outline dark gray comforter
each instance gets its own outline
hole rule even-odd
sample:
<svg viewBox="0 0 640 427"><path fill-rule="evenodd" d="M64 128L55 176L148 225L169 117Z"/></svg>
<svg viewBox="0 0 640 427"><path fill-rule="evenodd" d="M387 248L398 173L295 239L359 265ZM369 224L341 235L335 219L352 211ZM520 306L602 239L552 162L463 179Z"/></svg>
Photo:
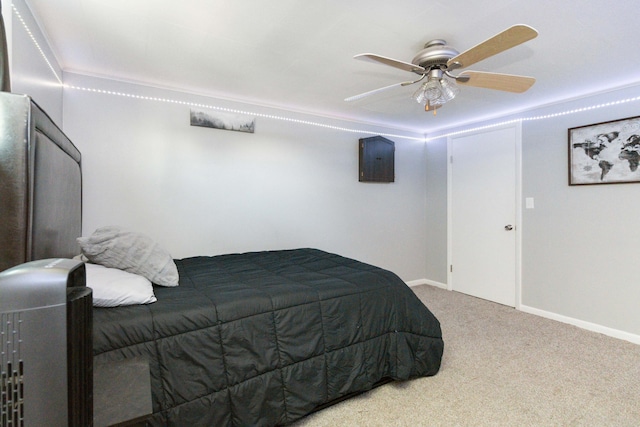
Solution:
<svg viewBox="0 0 640 427"><path fill-rule="evenodd" d="M189 258L176 261L180 276L180 287L154 289L159 302L148 305L94 310L94 353L97 360L115 360L130 357L146 357L150 363L154 416L152 425L199 426L270 426L290 423L322 406L353 393L368 390L385 378L400 380L437 374L444 349L439 322L406 285L393 273L361 262L313 249L290 250Z"/></svg>

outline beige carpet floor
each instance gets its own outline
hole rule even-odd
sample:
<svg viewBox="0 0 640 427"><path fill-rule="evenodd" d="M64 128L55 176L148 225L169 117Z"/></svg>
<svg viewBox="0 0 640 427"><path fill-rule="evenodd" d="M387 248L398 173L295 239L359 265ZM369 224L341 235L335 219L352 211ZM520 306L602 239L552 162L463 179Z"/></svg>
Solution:
<svg viewBox="0 0 640 427"><path fill-rule="evenodd" d="M441 322L445 344L442 368L436 376L388 384L313 414L295 423L294 427L348 426L640 426L640 346L459 293L424 285L413 288L418 297L427 305Z"/></svg>

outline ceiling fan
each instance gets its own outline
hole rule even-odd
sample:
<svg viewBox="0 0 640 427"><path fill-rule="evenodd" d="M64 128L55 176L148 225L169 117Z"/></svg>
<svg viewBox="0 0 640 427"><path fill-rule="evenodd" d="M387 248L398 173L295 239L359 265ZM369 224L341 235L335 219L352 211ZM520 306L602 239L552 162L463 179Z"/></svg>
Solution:
<svg viewBox="0 0 640 427"><path fill-rule="evenodd" d="M450 71L464 68L523 43L534 38L538 35L537 31L529 26L520 24L512 26L477 45L461 53L446 44L445 40L437 39L429 41L416 55L410 63L370 53L365 53L354 56L355 59L372 61L414 73L421 76L415 80L398 83L346 98L345 101L354 101L395 87L406 86L424 81L411 97L424 106L426 111L435 110L454 98L459 92L457 84L518 93L526 92L535 82L535 78L516 75L467 70L455 75Z"/></svg>

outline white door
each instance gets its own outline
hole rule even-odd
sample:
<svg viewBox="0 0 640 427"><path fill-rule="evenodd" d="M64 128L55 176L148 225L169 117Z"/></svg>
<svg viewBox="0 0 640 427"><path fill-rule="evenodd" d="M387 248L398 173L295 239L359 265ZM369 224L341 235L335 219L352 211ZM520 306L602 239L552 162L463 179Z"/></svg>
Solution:
<svg viewBox="0 0 640 427"><path fill-rule="evenodd" d="M514 307L516 302L517 277L516 231L517 205L517 156L520 136L519 125L450 138L450 222L449 283L453 290Z"/></svg>

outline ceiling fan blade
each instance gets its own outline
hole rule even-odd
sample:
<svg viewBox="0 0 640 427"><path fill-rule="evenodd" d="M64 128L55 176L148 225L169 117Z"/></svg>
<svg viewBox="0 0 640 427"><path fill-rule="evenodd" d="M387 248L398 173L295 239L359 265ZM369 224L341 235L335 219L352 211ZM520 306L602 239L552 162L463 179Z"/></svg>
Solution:
<svg viewBox="0 0 640 427"><path fill-rule="evenodd" d="M465 71L456 77L463 79L455 80L457 84L483 88L499 90L517 93L522 93L529 89L535 82L535 78L531 77L515 75L496 73L473 71ZM464 77L470 78L466 81Z"/></svg>
<svg viewBox="0 0 640 427"><path fill-rule="evenodd" d="M415 83L415 81L410 81L406 82L397 83L387 86L376 89L356 95L343 99L348 102L358 100L371 95L391 89L397 87L406 86Z"/></svg>
<svg viewBox="0 0 640 427"><path fill-rule="evenodd" d="M368 53L354 55L354 59L366 60L380 63L397 68L403 70L420 74L426 73L428 71L426 69L418 65L374 54Z"/></svg>
<svg viewBox="0 0 640 427"><path fill-rule="evenodd" d="M523 43L536 37L539 33L530 26L519 24L511 27L450 59L447 63L448 69L464 68L504 51Z"/></svg>

